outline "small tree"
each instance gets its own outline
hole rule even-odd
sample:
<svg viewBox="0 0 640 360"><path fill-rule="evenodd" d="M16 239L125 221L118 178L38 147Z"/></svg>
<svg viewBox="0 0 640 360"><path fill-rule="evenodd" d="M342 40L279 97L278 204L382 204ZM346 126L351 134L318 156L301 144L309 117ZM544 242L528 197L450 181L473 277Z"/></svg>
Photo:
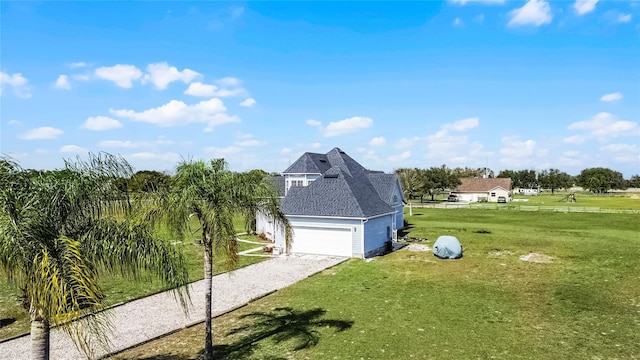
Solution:
<svg viewBox="0 0 640 360"><path fill-rule="evenodd" d="M273 183L267 177L256 176L257 172L247 173L235 173L228 170L224 159L216 159L209 162L199 161L183 161L178 164L170 192L160 196L161 202L157 203L158 207L149 212L149 218L164 219L176 233L181 234L190 230L189 226L192 218L198 222L200 235L204 246L205 314L205 349L204 358L208 360L213 359L212 302L212 282L214 251L219 251L227 260L228 269L234 267L238 258L238 246L234 224L234 216L242 216L248 222L250 217L255 216L256 211L261 211L267 215L272 216L277 223L284 227L286 239L290 238L291 232L288 221L279 208L279 196Z"/></svg>
<svg viewBox="0 0 640 360"><path fill-rule="evenodd" d="M581 171L577 178L577 184L595 193L604 193L611 189L625 189L625 182L621 173L607 168L589 168Z"/></svg>

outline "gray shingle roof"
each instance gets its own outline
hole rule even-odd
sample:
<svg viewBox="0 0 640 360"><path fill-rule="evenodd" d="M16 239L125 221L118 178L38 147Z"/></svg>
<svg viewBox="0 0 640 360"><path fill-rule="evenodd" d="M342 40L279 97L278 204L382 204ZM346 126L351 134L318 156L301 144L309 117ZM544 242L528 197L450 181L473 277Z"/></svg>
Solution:
<svg viewBox="0 0 640 360"><path fill-rule="evenodd" d="M306 152L297 160L286 169L283 173L311 173L322 174L331 167L327 158L325 154L312 153Z"/></svg>
<svg viewBox="0 0 640 360"><path fill-rule="evenodd" d="M283 213L290 215L353 217L369 217L394 211L390 205L393 189L396 180L395 175L368 171L362 166L337 147L324 156L330 166L322 171L323 177L319 178L306 187L291 187L281 203ZM305 173L305 169L312 173L317 173L316 170L321 170L312 159L322 159L322 154L305 153L302 157L288 168L284 173Z"/></svg>
<svg viewBox="0 0 640 360"><path fill-rule="evenodd" d="M399 185L398 179L396 174L387 174L379 172L369 172L367 176L380 197L383 201L392 206L393 202L394 189L397 183ZM400 202L404 199L399 199ZM402 191L399 192L402 194Z"/></svg>

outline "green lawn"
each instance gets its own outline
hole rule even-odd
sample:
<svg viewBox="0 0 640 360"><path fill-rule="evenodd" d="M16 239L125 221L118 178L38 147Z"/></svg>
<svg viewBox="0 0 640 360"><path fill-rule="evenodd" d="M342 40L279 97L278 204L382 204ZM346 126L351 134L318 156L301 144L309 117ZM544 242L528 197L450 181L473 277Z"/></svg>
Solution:
<svg viewBox="0 0 640 360"><path fill-rule="evenodd" d="M640 216L635 214L604 214L473 210L414 209L414 216L408 218L410 236L426 238L430 247L438 235L454 235L460 239L466 251L460 260L439 260L430 252L398 251L370 262L354 259L284 289L215 320L216 343L221 354L228 359L593 359L639 359L640 342ZM119 355L117 359L192 359L202 348L202 326L195 326ZM521 261L518 257L532 252L551 256L554 262L546 264Z"/></svg>
<svg viewBox="0 0 640 360"><path fill-rule="evenodd" d="M1 276L0 281L0 339L4 339L29 332L29 315L17 300L18 293L17 289L7 282L5 278ZM100 281L105 292L107 305L111 305L156 293L167 289L160 281L135 281L117 276L103 276ZM183 251L187 263L190 279L195 281L203 278L203 246L196 245L192 242L198 235L185 235L184 242L177 242L173 245ZM214 273L221 273L229 270L226 265L226 257L215 254ZM237 268L267 259L262 257L251 257L241 256ZM239 242L240 251L260 246L258 245ZM160 229L158 233L166 238L171 238L166 230ZM242 229L243 225L237 220L236 228ZM244 235L239 238L255 239L253 236ZM197 229L195 222L191 229Z"/></svg>

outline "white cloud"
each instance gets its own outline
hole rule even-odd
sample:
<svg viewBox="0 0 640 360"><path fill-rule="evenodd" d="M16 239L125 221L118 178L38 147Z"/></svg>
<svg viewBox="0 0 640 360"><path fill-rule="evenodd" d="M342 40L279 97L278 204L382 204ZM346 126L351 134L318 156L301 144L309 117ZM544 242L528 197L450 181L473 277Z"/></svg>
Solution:
<svg viewBox="0 0 640 360"><path fill-rule="evenodd" d="M460 19L462 18L456 17L453 22L453 25L456 26L461 26L463 23L464 22Z"/></svg>
<svg viewBox="0 0 640 360"><path fill-rule="evenodd" d="M210 84L206 84L199 82L192 82L184 93L188 95L203 97L228 97L241 96L246 94L246 90L242 88L222 89L219 88L215 85ZM248 101L248 99L244 101Z"/></svg>
<svg viewBox="0 0 640 360"><path fill-rule="evenodd" d="M618 92L614 92L616 93L611 93L603 95L600 99L600 101L609 102L616 101L622 99L623 97L622 93Z"/></svg>
<svg viewBox="0 0 640 360"><path fill-rule="evenodd" d="M624 144L620 143L618 144L610 144L605 146L599 147L601 151L607 154L608 158L609 158L616 162L621 163L636 163L640 162L640 147L635 144Z"/></svg>
<svg viewBox="0 0 640 360"><path fill-rule="evenodd" d="M79 68L88 66L88 64L84 62L76 62L69 64L69 67L72 68Z"/></svg>
<svg viewBox="0 0 640 360"><path fill-rule="evenodd" d="M241 81L239 79L232 77L224 77L226 78L219 79L216 81L220 86L227 87L236 87L240 85L241 85Z"/></svg>
<svg viewBox="0 0 640 360"><path fill-rule="evenodd" d="M502 140L503 147L500 150L500 154L507 157L514 158L521 158L533 156L536 144L536 142L530 139L525 141L520 141L515 137L503 137Z"/></svg>
<svg viewBox="0 0 640 360"><path fill-rule="evenodd" d="M617 18L617 21L620 23L627 23L631 21L632 17L632 15L630 14L619 14Z"/></svg>
<svg viewBox="0 0 640 360"><path fill-rule="evenodd" d="M572 135L574 136L565 137L564 139L564 143L569 144L580 144L584 143L586 139L584 136L580 135Z"/></svg>
<svg viewBox="0 0 640 360"><path fill-rule="evenodd" d="M88 117L81 127L82 128L97 131L101 131L114 129L119 128L123 126L121 122L115 119L110 118L105 116L98 116L94 117Z"/></svg>
<svg viewBox="0 0 640 360"><path fill-rule="evenodd" d="M313 149L318 149L322 147L321 143L317 142L310 144L310 147Z"/></svg>
<svg viewBox="0 0 640 360"><path fill-rule="evenodd" d="M455 131L459 131L459 132L474 128L478 126L479 124L479 118L477 117L473 117L475 118L470 118L464 119L451 123L447 123L442 126L442 129L452 130Z"/></svg>
<svg viewBox="0 0 640 360"><path fill-rule="evenodd" d="M593 136L597 138L602 139L626 136L640 136L638 122L619 120L612 114L606 112L602 112L597 114L588 120L575 122L568 126L568 130L584 130L589 132Z"/></svg>
<svg viewBox="0 0 640 360"><path fill-rule="evenodd" d="M240 103L240 106L247 107L253 107L256 103L255 99L252 98L248 98L246 99Z"/></svg>
<svg viewBox="0 0 640 360"><path fill-rule="evenodd" d="M376 153L375 151L370 149L364 148L357 148L358 153L362 155L358 156L363 160L369 163L374 162L379 164L382 160Z"/></svg>
<svg viewBox="0 0 640 360"><path fill-rule="evenodd" d="M217 86L209 84L204 84L200 82L194 82L189 85L188 90L185 90L184 94L195 96L204 97L212 97L216 96Z"/></svg>
<svg viewBox="0 0 640 360"><path fill-rule="evenodd" d="M167 62L160 62L162 63L149 64L146 69L147 72L142 79L144 84L148 81L154 84L157 89L165 90L171 82L180 81L186 84L201 76L201 74L189 69L184 69L180 72L175 66L169 66Z"/></svg>
<svg viewBox="0 0 640 360"><path fill-rule="evenodd" d="M322 125L322 122L313 119L309 119L305 121L306 124L311 126L318 127Z"/></svg>
<svg viewBox="0 0 640 360"><path fill-rule="evenodd" d="M282 148L280 152L281 155L287 155L292 153L292 149L287 147L283 148Z"/></svg>
<svg viewBox="0 0 640 360"><path fill-rule="evenodd" d="M55 88L60 89L68 90L71 89L71 86L69 82L69 78L68 76L63 74L58 77L54 85Z"/></svg>
<svg viewBox="0 0 640 360"><path fill-rule="evenodd" d="M333 137L355 132L359 130L369 128L373 123L373 119L366 117L357 116L335 122L330 122L324 131L324 137Z"/></svg>
<svg viewBox="0 0 640 360"><path fill-rule="evenodd" d="M427 151L427 159L441 163L454 163L463 165L483 159L483 161L492 154L484 149L483 145L476 141L470 142L468 137L464 132L479 126L480 122L478 117L462 119L454 122L443 124L437 132L426 137ZM421 138L416 137L408 139L402 139L410 145L419 141L424 141Z"/></svg>
<svg viewBox="0 0 640 360"><path fill-rule="evenodd" d="M207 125L204 131L212 131L216 126L227 123L240 122L240 119L236 116L231 116L226 113L226 108L220 99L214 98L213 99L202 101L196 104L190 105L178 100L173 100L159 107L139 112L132 110L115 110L111 109L110 113L116 116L130 119L134 121L146 122L165 127L174 126L185 125L193 123L203 123Z"/></svg>
<svg viewBox="0 0 640 360"><path fill-rule="evenodd" d="M529 139L530 140L521 141L516 137L502 137L502 148L498 151L502 156L499 161L503 166L514 167L519 167L530 166L536 156L540 154L536 152L536 141Z"/></svg>
<svg viewBox="0 0 640 360"><path fill-rule="evenodd" d="M460 5L465 5L471 3L479 3L491 5L494 4L504 4L506 0L449 0L449 3Z"/></svg>
<svg viewBox="0 0 640 360"><path fill-rule="evenodd" d="M380 136L381 137L375 137L372 139L371 140L369 144L376 147L382 146L386 144L386 140L384 137Z"/></svg>
<svg viewBox="0 0 640 360"><path fill-rule="evenodd" d="M21 125L21 122L17 120L13 119L7 122L8 125Z"/></svg>
<svg viewBox="0 0 640 360"><path fill-rule="evenodd" d="M576 0L573 6L577 14L581 16L588 13L594 11L595 7L599 0Z"/></svg>
<svg viewBox="0 0 640 360"><path fill-rule="evenodd" d="M114 82L118 86L124 88L131 88L133 84L131 83L135 80L139 80L142 76L142 72L136 67L132 65L124 64L118 64L111 67L101 67L96 69L94 73L97 77Z"/></svg>
<svg viewBox="0 0 640 360"><path fill-rule="evenodd" d="M81 147L77 145L63 145L59 150L60 152L65 153L85 154L89 152L89 150L85 148Z"/></svg>
<svg viewBox="0 0 640 360"><path fill-rule="evenodd" d="M539 26L544 24L551 23L553 16L551 12L551 8L549 4L543 0L529 0L525 5L510 12L511 19L508 24L509 26L530 25Z"/></svg>
<svg viewBox="0 0 640 360"><path fill-rule="evenodd" d="M407 159L411 156L411 151L408 151L408 150L400 154L394 155L388 157L388 161L393 163L394 162L400 162Z"/></svg>
<svg viewBox="0 0 640 360"><path fill-rule="evenodd" d="M61 130L53 127L42 127L38 128L32 129L28 131L20 136L21 139L32 140L55 139L65 132Z"/></svg>
<svg viewBox="0 0 640 360"><path fill-rule="evenodd" d="M15 96L22 98L30 98L31 95L28 84L28 80L20 73L16 73L11 75L7 73L0 71L0 93L2 95L5 84L11 87Z"/></svg>

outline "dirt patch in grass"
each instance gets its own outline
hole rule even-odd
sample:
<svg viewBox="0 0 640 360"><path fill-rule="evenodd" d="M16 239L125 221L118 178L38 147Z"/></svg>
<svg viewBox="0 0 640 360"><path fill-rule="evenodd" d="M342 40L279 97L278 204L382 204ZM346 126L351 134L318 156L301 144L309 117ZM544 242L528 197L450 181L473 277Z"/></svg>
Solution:
<svg viewBox="0 0 640 360"><path fill-rule="evenodd" d="M539 263L551 263L553 262L553 258L549 256L544 254L534 253L528 253L530 254L520 256L520 260L525 261Z"/></svg>
<svg viewBox="0 0 640 360"><path fill-rule="evenodd" d="M495 257L510 256L515 254L511 251L507 250L496 250L488 253L490 257Z"/></svg>
<svg viewBox="0 0 640 360"><path fill-rule="evenodd" d="M426 252L427 251L431 251L431 249L429 246L420 244L411 244L407 246L407 250L410 251L422 251Z"/></svg>

